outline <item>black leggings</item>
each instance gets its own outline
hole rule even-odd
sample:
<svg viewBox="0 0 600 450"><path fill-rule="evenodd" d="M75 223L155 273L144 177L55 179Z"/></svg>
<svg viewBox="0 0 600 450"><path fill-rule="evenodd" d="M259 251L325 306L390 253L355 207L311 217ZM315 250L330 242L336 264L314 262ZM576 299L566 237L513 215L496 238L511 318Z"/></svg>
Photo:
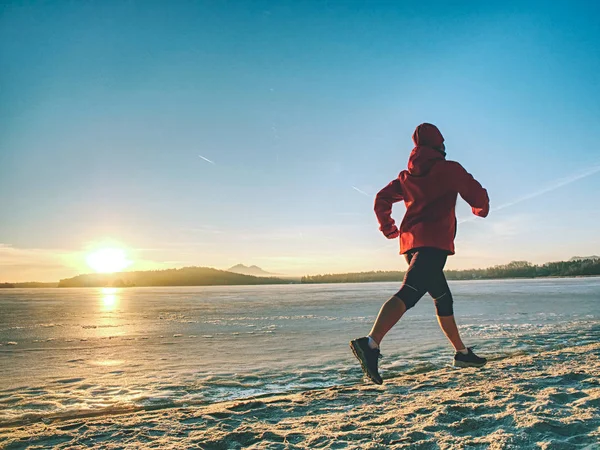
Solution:
<svg viewBox="0 0 600 450"><path fill-rule="evenodd" d="M454 314L453 309L453 299L443 271L448 255L446 251L434 248L425 247L412 250L405 255L409 267L405 275L402 287L395 295L406 305L407 310L415 306L425 293L429 293L433 299L435 304L436 310L438 316L450 316Z"/></svg>

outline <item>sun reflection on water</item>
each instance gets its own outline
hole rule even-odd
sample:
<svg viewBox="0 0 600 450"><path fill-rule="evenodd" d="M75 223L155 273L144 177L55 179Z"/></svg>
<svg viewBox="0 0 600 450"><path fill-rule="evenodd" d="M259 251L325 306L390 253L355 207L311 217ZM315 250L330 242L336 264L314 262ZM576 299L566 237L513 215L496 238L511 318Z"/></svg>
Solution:
<svg viewBox="0 0 600 450"><path fill-rule="evenodd" d="M113 311L118 305L119 301L118 294L118 288L101 288L102 300L102 309L107 312Z"/></svg>

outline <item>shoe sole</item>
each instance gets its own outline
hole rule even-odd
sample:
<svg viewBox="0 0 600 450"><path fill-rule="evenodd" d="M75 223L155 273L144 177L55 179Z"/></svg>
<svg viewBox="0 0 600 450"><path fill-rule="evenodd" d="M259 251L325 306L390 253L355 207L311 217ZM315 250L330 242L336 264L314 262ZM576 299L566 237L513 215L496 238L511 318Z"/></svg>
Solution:
<svg viewBox="0 0 600 450"><path fill-rule="evenodd" d="M374 383L378 385L383 384L383 381L378 380L373 377L370 373L364 362L365 358L364 353L360 347L356 345L352 340L350 343L350 347L354 355L358 360L365 375Z"/></svg>
<svg viewBox="0 0 600 450"><path fill-rule="evenodd" d="M464 368L475 367L477 368L482 367L487 364L487 361L482 363L471 363L458 360L454 360L454 365L455 367Z"/></svg>

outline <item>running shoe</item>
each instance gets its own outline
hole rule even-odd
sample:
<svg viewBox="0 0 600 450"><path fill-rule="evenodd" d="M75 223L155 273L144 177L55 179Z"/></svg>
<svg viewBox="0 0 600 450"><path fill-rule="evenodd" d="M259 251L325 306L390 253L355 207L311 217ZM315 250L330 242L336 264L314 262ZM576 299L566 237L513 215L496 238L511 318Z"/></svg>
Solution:
<svg viewBox="0 0 600 450"><path fill-rule="evenodd" d="M378 371L378 359L381 357L379 349L371 349L368 344L368 337L364 337L350 341L350 346L355 356L359 360L362 369L364 373L370 380L379 385L383 384L383 381Z"/></svg>
<svg viewBox="0 0 600 450"><path fill-rule="evenodd" d="M460 352L456 352L454 359L454 366L459 367L480 367L484 366L487 362L486 358L479 357L472 352L471 348L467 348L468 352L466 355Z"/></svg>

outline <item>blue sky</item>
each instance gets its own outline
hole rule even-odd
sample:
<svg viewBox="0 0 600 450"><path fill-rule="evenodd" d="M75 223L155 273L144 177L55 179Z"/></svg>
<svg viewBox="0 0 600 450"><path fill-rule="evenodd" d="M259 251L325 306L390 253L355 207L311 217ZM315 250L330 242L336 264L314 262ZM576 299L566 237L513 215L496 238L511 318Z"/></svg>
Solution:
<svg viewBox="0 0 600 450"><path fill-rule="evenodd" d="M396 241L387 241L378 231L372 208L374 194L406 166L413 128L424 120L438 125L446 139L448 158L461 162L488 189L494 210L486 220L468 220L469 208L460 203L457 254L449 260L449 268L479 267L519 260L542 262L600 253L598 194L600 190L600 51L599 5L595 2L471 2L295 2L281 1L73 2L2 2L0 18L0 92L0 212L0 281L53 280L86 271L84 260L90 249L108 245L125 247L137 269L198 265L225 268L240 262L258 265L272 272L296 274L403 268ZM404 206L396 205L393 216L400 222Z"/></svg>

